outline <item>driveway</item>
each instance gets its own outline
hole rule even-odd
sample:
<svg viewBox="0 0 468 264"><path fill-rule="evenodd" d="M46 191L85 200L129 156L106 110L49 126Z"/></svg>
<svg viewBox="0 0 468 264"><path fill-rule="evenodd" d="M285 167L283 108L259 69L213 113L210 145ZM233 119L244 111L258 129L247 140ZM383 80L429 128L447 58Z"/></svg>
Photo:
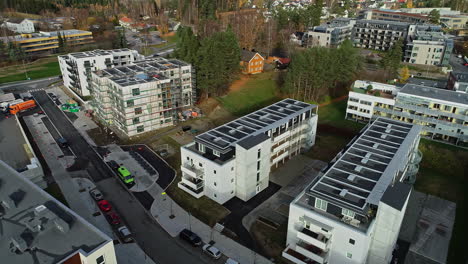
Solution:
<svg viewBox="0 0 468 264"><path fill-rule="evenodd" d="M81 159L88 161L87 166L87 170L90 176L97 186L117 210L128 225L134 236L136 241L145 252L149 256L157 263L212 263L212 260L207 256L203 255L200 249L194 249L173 238L159 226L151 216L146 212L144 207L126 190L122 183L117 180L98 154L92 148L80 134L76 128L70 123L61 110L57 108L44 91L39 91L32 94L62 135L67 138L74 153Z"/></svg>
<svg viewBox="0 0 468 264"><path fill-rule="evenodd" d="M256 250L258 248L253 241L248 230L243 226L242 221L243 218L258 206L277 192L280 188L282 187L270 181L268 187L264 190L246 202L242 201L240 198L234 197L222 205L232 212L221 221L221 222L226 228L235 233L238 237L240 243L249 248Z"/></svg>

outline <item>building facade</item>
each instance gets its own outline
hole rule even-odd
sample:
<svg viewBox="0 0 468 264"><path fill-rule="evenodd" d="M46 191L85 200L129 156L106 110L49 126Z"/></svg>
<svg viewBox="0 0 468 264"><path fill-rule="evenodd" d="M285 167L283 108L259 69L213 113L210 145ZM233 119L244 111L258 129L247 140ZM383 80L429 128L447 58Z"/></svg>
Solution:
<svg viewBox="0 0 468 264"><path fill-rule="evenodd" d="M407 42L405 46L404 61L415 64L445 66L449 66L450 58L454 45L454 41L444 34L439 26L425 26L411 25L408 33Z"/></svg>
<svg viewBox="0 0 468 264"><path fill-rule="evenodd" d="M0 203L2 207L1 219L2 229L0 233L0 257L3 263L82 263L86 264L97 263L116 264L117 262L115 254L113 240L73 211L21 175L2 161L0 161L0 182Z"/></svg>
<svg viewBox="0 0 468 264"><path fill-rule="evenodd" d="M459 92L436 88L413 84L407 84L402 88L398 89L393 95L383 92L379 94L369 94L356 88L349 92L348 104L346 112L346 119L354 120L362 122L368 122L373 119L380 116L391 118L413 124L418 124L423 126L421 133L424 137L434 140L439 140L458 145L464 146L468 141L468 94Z"/></svg>
<svg viewBox="0 0 468 264"><path fill-rule="evenodd" d="M113 50L97 50L85 52L72 53L58 57L60 68L62 75L64 86L72 90L81 96L90 96L90 82L91 72L94 71L110 68L117 66L121 66L133 64L133 61L140 60L144 57L135 50L125 49L115 49Z"/></svg>
<svg viewBox="0 0 468 264"><path fill-rule="evenodd" d="M70 47L93 43L94 42L92 32L79 30L61 30L63 31L43 32L27 34L22 34L17 36L9 37L2 37L0 41L7 42L13 42L18 46L22 48L25 53L29 54L45 52L55 52L59 48L58 33L59 33L66 39L67 45L72 46Z"/></svg>
<svg viewBox="0 0 468 264"><path fill-rule="evenodd" d="M421 24L425 23L429 20L427 16L418 14L402 12L398 10L393 10L387 9L383 10L379 9L375 9L371 10L365 10L362 16L364 19L373 20L382 20L387 21L402 22L414 24Z"/></svg>
<svg viewBox="0 0 468 264"><path fill-rule="evenodd" d="M305 33L303 37L303 46L308 47L318 46L325 47L338 47L343 41L347 39L351 39L352 31L355 21L356 20L344 19L336 19L331 22L314 27L310 30Z"/></svg>
<svg viewBox="0 0 468 264"><path fill-rule="evenodd" d="M197 136L194 142L181 147L181 160L182 180L178 183L178 187L197 198L205 196L221 204L234 197L246 201L268 187L270 169L284 162L315 144L317 120L317 106L290 99L285 99L276 103Z"/></svg>
<svg viewBox="0 0 468 264"><path fill-rule="evenodd" d="M353 42L356 47L379 50L387 50L396 43L399 39L406 39L408 32L409 24L402 22L385 21L375 20L357 20L353 29L352 38Z"/></svg>
<svg viewBox="0 0 468 264"><path fill-rule="evenodd" d="M241 60L240 65L241 65L242 73L247 74L257 74L263 72L264 62L265 62L265 58L258 53L245 50L242 50L241 56Z"/></svg>
<svg viewBox="0 0 468 264"><path fill-rule="evenodd" d="M418 150L420 126L379 117L363 129L358 136L341 151L321 174L314 179L310 185L293 200L290 205L286 246L282 256L297 264L311 263L384 264L390 263L412 188L410 183L414 181L422 155Z"/></svg>
<svg viewBox="0 0 468 264"><path fill-rule="evenodd" d="M448 84L447 83L447 88L451 90L468 93L468 73L451 71L449 75Z"/></svg>
<svg viewBox="0 0 468 264"><path fill-rule="evenodd" d="M463 29L468 28L468 15L444 15L446 16L441 16L440 19L441 24L451 29Z"/></svg>
<svg viewBox="0 0 468 264"><path fill-rule="evenodd" d="M34 22L28 19L10 19L8 20L2 24L2 27L4 27L11 31L18 33L31 33L35 32Z"/></svg>
<svg viewBox="0 0 468 264"><path fill-rule="evenodd" d="M193 105L196 94L193 82L192 65L179 60L158 57L134 62L128 65L98 70L91 73L91 93L92 99L91 103L96 115L101 122L113 129L121 135L132 136L164 127L174 125L177 120L179 112Z"/></svg>

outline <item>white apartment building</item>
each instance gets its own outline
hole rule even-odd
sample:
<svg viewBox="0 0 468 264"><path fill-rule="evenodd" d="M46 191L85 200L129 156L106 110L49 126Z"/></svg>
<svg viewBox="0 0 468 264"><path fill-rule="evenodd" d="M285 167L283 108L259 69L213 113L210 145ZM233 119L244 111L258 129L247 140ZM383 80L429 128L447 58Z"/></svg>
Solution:
<svg viewBox="0 0 468 264"><path fill-rule="evenodd" d="M90 96L90 75L92 71L107 69L113 67L133 64L134 61L143 59L144 57L135 50L125 49L116 49L112 50L97 50L84 52L72 53L58 57L60 68L62 74L64 86L72 90L81 96Z"/></svg>
<svg viewBox="0 0 468 264"><path fill-rule="evenodd" d="M291 99L286 99L196 136L194 142L181 147L181 161L182 179L177 186L198 199L204 195L221 204L234 197L246 201L268 187L270 170L302 151L308 149L315 144L317 120L317 106Z"/></svg>
<svg viewBox="0 0 468 264"><path fill-rule="evenodd" d="M302 40L305 47L321 46L322 47L337 47L347 39L351 39L352 32L355 20L340 18L342 19L336 19L332 21L322 25L313 27L313 28L306 32L305 32Z"/></svg>
<svg viewBox="0 0 468 264"><path fill-rule="evenodd" d="M8 28L7 29L17 33L31 33L35 32L34 24L32 20L26 19L8 19L7 21L2 24L2 27Z"/></svg>
<svg viewBox="0 0 468 264"><path fill-rule="evenodd" d="M407 43L405 47L404 61L415 64L432 65L449 65L450 56L451 56L454 44L452 39L451 39L442 32L440 26L421 26L411 25L409 28Z"/></svg>
<svg viewBox="0 0 468 264"><path fill-rule="evenodd" d="M0 234L0 258L3 263L36 263L53 264L57 263L108 264L117 264L114 248L113 239L109 237L77 214L21 175L5 163L0 161L0 206L0 223L2 227Z"/></svg>
<svg viewBox="0 0 468 264"><path fill-rule="evenodd" d="M164 127L174 125L178 117L177 113L193 104L195 96L192 75L192 65L179 60L158 57L132 63L126 66L102 69L91 73L91 92L92 98L91 105L95 111L96 115L101 122L113 129L121 135L132 136Z"/></svg>
<svg viewBox="0 0 468 264"><path fill-rule="evenodd" d="M433 140L440 140L453 144L465 146L468 141L468 94L449 90L408 83L401 88L397 88L392 92L368 92L361 88L355 87L349 92L348 105L345 118L362 122L368 122L373 119L381 116L416 124L422 125L423 128L421 132L423 136Z"/></svg>
<svg viewBox="0 0 468 264"><path fill-rule="evenodd" d="M422 157L418 149L421 127L419 126L380 117L364 128L356 138L351 142L333 160L321 175L317 176L307 188L290 204L286 247L282 255L289 260L298 264L320 263L339 264L388 264L391 260L412 188L408 181L413 181Z"/></svg>

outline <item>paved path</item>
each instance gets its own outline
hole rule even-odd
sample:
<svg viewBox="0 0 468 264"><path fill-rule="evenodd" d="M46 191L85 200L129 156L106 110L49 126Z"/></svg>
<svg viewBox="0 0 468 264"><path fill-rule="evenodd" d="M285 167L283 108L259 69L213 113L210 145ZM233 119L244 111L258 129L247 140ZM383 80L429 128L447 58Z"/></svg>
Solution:
<svg viewBox="0 0 468 264"><path fill-rule="evenodd" d="M18 93L36 89L42 89L46 87L52 83L56 82L60 80L57 76L55 76L51 77L28 81L22 81L0 84L0 89L5 91L6 92L16 92Z"/></svg>
<svg viewBox="0 0 468 264"><path fill-rule="evenodd" d="M70 146L76 156L88 162L86 169L94 182L120 214L133 234L136 241L145 252L147 254L158 263L166 263L170 264L175 263L212 263L211 259L207 256L203 255L199 249L193 249L188 245L172 238L168 233L164 231L136 200L132 194L126 190L122 183L113 176L111 171L99 156L64 115L47 96L45 92L41 91L32 93L37 101L43 108L51 120L56 126L61 134L66 137L70 144Z"/></svg>

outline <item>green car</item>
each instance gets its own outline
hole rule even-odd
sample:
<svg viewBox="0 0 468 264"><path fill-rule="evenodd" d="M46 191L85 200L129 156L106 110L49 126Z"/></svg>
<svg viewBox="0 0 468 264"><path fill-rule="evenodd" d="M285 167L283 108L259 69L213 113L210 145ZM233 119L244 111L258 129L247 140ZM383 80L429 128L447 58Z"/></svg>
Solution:
<svg viewBox="0 0 468 264"><path fill-rule="evenodd" d="M124 183L127 184L134 184L134 178L131 174L125 167L122 166L117 169L118 171L119 176Z"/></svg>

